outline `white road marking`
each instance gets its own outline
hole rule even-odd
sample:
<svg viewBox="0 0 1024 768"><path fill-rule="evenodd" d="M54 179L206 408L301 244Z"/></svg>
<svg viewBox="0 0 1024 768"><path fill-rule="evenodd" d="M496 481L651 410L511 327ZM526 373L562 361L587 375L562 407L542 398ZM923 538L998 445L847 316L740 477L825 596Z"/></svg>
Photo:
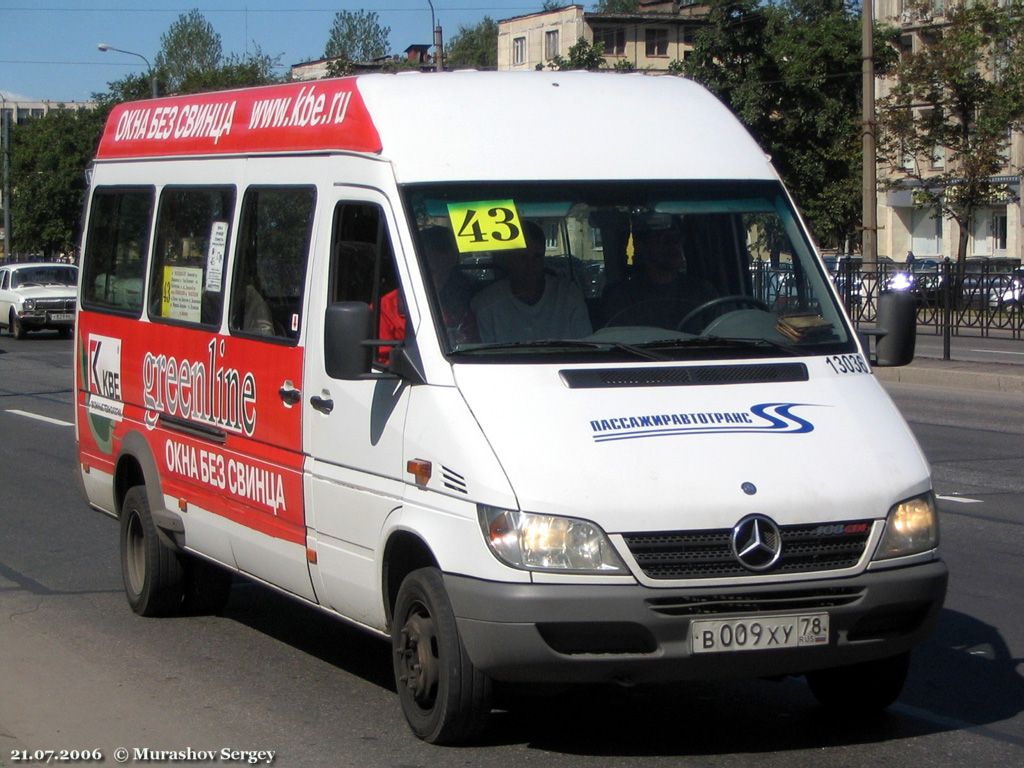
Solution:
<svg viewBox="0 0 1024 768"><path fill-rule="evenodd" d="M1024 352L1012 351L999 350L977 349L972 349L968 351L996 354L1020 355L1024 356Z"/></svg>
<svg viewBox="0 0 1024 768"><path fill-rule="evenodd" d="M32 419L61 426L70 427L74 427L73 423L29 412L13 409L7 409L6 412Z"/></svg>
<svg viewBox="0 0 1024 768"><path fill-rule="evenodd" d="M966 504L983 503L983 500L974 499L966 497L943 495L937 495L936 498L947 501Z"/></svg>

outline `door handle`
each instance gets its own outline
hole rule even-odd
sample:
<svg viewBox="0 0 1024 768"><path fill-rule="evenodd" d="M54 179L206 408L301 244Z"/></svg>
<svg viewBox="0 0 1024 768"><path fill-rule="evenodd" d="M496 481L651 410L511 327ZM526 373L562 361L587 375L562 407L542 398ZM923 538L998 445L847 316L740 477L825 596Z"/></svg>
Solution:
<svg viewBox="0 0 1024 768"><path fill-rule="evenodd" d="M330 414L333 409L334 405L333 399L329 398L324 398L315 395L310 398L310 402L313 408L325 414Z"/></svg>
<svg viewBox="0 0 1024 768"><path fill-rule="evenodd" d="M302 395L301 391L288 384L284 384L279 389L279 395L286 405L293 406L299 403Z"/></svg>

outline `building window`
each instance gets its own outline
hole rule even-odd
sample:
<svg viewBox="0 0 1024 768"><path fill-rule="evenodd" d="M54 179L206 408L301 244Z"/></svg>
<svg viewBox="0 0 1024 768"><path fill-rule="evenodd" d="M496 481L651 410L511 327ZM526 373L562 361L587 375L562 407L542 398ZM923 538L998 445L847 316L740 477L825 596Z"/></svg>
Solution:
<svg viewBox="0 0 1024 768"><path fill-rule="evenodd" d="M594 29L594 45L602 44L604 54L611 56L621 56L625 54L625 28L606 27Z"/></svg>
<svg viewBox="0 0 1024 768"><path fill-rule="evenodd" d="M512 46L512 63L515 65L519 65L524 64L526 59L525 55L526 51L526 37L518 37L513 39Z"/></svg>
<svg viewBox="0 0 1024 768"><path fill-rule="evenodd" d="M647 57L667 57L668 53L668 29L645 29L645 51Z"/></svg>
<svg viewBox="0 0 1024 768"><path fill-rule="evenodd" d="M552 60L560 54L559 45L559 34L558 30L547 30L545 34L544 42L545 60Z"/></svg>
<svg viewBox="0 0 1024 768"><path fill-rule="evenodd" d="M941 215L937 210L929 208L915 208L912 212L912 249L916 256L926 255L931 256L941 256L943 247L942 236L942 220Z"/></svg>
<svg viewBox="0 0 1024 768"><path fill-rule="evenodd" d="M1007 216L1005 207L999 208L981 208L976 211L973 219L971 236L973 245L972 256L1005 256L1007 243Z"/></svg>

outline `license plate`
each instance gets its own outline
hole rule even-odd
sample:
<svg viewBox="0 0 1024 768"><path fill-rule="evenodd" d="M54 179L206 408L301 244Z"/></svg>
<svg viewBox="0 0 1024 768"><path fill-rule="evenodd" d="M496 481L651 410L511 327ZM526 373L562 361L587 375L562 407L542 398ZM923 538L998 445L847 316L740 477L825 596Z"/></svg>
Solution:
<svg viewBox="0 0 1024 768"><path fill-rule="evenodd" d="M50 321L74 321L74 313L50 313Z"/></svg>
<svg viewBox="0 0 1024 768"><path fill-rule="evenodd" d="M691 622L691 633L692 653L709 653L779 649L826 645L829 641L829 615L825 613L782 616L739 618L718 620L699 620Z"/></svg>

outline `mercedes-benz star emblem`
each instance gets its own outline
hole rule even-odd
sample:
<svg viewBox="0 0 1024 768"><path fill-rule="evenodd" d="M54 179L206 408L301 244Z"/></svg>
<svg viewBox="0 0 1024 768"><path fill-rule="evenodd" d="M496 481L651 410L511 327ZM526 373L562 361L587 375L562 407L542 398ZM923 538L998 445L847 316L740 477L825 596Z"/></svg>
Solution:
<svg viewBox="0 0 1024 768"><path fill-rule="evenodd" d="M782 550L782 538L778 525L768 517L761 515L752 515L743 519L734 527L731 538L732 553L744 567L752 571L763 571L772 567L779 560Z"/></svg>

